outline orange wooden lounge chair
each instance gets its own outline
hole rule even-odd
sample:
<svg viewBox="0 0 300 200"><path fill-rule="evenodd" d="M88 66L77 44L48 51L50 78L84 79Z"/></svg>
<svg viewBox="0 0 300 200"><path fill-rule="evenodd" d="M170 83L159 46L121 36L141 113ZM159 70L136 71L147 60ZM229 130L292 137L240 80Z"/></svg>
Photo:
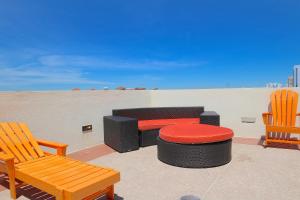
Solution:
<svg viewBox="0 0 300 200"><path fill-rule="evenodd" d="M271 95L271 108L273 110L269 113L263 113L263 121L266 126L265 145L272 143L300 144L300 140L296 138L291 138L292 133L296 134L300 134L300 127L295 127L296 121L296 116L300 116L297 112L298 98L298 93L291 90L284 89L275 91Z"/></svg>
<svg viewBox="0 0 300 200"><path fill-rule="evenodd" d="M15 178L24 184L28 184L40 189L56 197L57 200L76 199L93 199L106 194L109 200L114 198L114 184L120 180L120 174L116 170L96 166L65 157L67 145L35 139L28 128L25 123L19 123L12 122L8 123L0 123L0 172L8 173L10 191L12 199L16 199L16 193ZM39 145L55 149L58 151L55 155L42 150Z"/></svg>

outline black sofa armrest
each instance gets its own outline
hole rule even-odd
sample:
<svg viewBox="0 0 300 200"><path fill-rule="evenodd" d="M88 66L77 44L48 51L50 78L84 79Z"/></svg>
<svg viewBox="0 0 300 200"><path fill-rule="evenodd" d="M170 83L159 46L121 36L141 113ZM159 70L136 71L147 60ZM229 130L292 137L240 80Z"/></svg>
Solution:
<svg viewBox="0 0 300 200"><path fill-rule="evenodd" d="M138 120L134 118L125 117L117 116L104 116L103 118L104 130L104 143L117 151L121 153L135 150L139 149L139 145L138 124Z"/></svg>
<svg viewBox="0 0 300 200"><path fill-rule="evenodd" d="M220 126L220 117L216 112L212 111L206 111L201 114L200 115L200 123L202 124L206 124L211 125Z"/></svg>

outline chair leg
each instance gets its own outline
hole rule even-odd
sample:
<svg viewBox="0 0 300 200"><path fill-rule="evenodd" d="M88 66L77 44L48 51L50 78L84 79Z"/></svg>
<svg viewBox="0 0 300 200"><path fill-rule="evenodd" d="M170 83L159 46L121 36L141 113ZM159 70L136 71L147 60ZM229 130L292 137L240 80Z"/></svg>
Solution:
<svg viewBox="0 0 300 200"><path fill-rule="evenodd" d="M110 186L110 187L107 193L107 199L110 200L114 200L114 185Z"/></svg>
<svg viewBox="0 0 300 200"><path fill-rule="evenodd" d="M15 171L14 167L8 167L8 171L9 183L10 193L11 195L11 199L16 199L16 192L15 177ZM8 161L7 161L8 166L14 166L14 161L13 159Z"/></svg>
<svg viewBox="0 0 300 200"><path fill-rule="evenodd" d="M64 199L63 192L64 191L60 191L55 195L55 199L58 200L63 200Z"/></svg>
<svg viewBox="0 0 300 200"><path fill-rule="evenodd" d="M269 142L268 143L269 135L269 134L266 130L265 134L265 138L264 145L265 147L268 146Z"/></svg>

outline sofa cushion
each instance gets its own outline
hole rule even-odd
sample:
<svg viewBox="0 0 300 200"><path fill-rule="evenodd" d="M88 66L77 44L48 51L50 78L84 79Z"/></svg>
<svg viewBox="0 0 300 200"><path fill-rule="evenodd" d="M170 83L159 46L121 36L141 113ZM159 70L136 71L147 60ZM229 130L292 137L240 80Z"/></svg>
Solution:
<svg viewBox="0 0 300 200"><path fill-rule="evenodd" d="M168 125L185 124L196 124L200 123L200 118L179 118L175 119L163 119L145 120L139 120L138 123L138 129L141 131L151 130L155 129L159 129L163 127Z"/></svg>

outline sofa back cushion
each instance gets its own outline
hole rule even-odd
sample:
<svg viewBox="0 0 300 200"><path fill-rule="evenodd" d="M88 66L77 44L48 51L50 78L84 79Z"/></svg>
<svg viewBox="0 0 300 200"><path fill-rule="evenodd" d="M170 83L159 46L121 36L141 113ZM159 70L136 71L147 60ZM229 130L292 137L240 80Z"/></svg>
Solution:
<svg viewBox="0 0 300 200"><path fill-rule="evenodd" d="M167 119L186 118L198 118L203 111L204 113L204 107L152 107L150 108L142 108L122 109L116 109L111 112L113 112L113 116L119 116L135 118L139 120L163 119Z"/></svg>
<svg viewBox="0 0 300 200"><path fill-rule="evenodd" d="M144 131L156 129L159 129L165 126L171 125L186 124L199 124L200 122L200 118L178 118L174 119L163 119L145 120L139 120L138 123L138 127L139 131Z"/></svg>

